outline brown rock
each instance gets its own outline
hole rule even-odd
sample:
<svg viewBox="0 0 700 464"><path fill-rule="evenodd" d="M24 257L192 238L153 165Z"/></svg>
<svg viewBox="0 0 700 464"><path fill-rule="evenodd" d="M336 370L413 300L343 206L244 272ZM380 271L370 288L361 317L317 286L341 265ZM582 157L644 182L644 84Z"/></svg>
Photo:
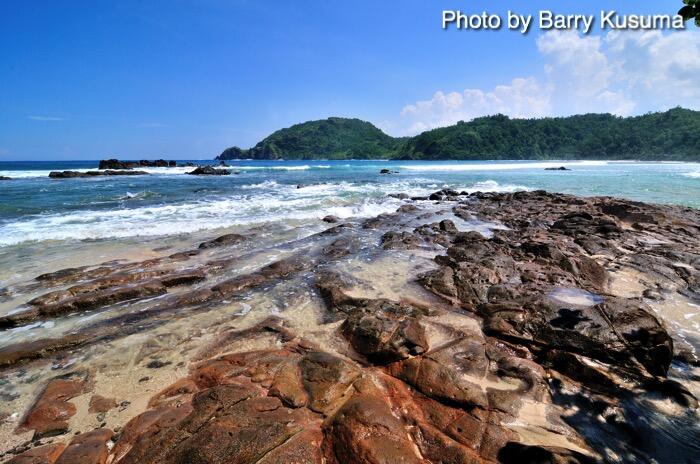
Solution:
<svg viewBox="0 0 700 464"><path fill-rule="evenodd" d="M56 462L56 464L106 464L109 450L107 443L113 436L113 431L103 428L75 436Z"/></svg>
<svg viewBox="0 0 700 464"><path fill-rule="evenodd" d="M326 414L336 408L341 400L347 393L347 389L360 374L357 368L345 361L333 355L322 352L311 352L303 357L300 364L302 378L305 388L309 395L309 408L313 411Z"/></svg>
<svg viewBox="0 0 700 464"><path fill-rule="evenodd" d="M308 395L304 388L301 379L301 374L298 365L293 362L285 362L278 370L274 377L274 379L268 393L269 395L278 397L286 406L296 408L305 406L308 402Z"/></svg>
<svg viewBox="0 0 700 464"><path fill-rule="evenodd" d="M65 448L65 444L61 443L55 443L33 448L18 455L9 460L6 464L54 464Z"/></svg>
<svg viewBox="0 0 700 464"><path fill-rule="evenodd" d="M212 240L201 243L199 246L200 249L206 249L236 244L246 240L248 237L238 234L227 234L216 238Z"/></svg>
<svg viewBox="0 0 700 464"><path fill-rule="evenodd" d="M98 395L93 395L90 400L89 405L89 413L101 413L109 411L117 406L116 400L112 398L106 398L102 396Z"/></svg>
<svg viewBox="0 0 700 464"><path fill-rule="evenodd" d="M407 358L412 355L418 355L428 350L428 344L424 329L416 317L407 316L393 311L399 305L384 305L384 311L372 313L365 313L359 310L350 315L341 327L343 333L357 352L362 354L374 363L388 363Z"/></svg>
<svg viewBox="0 0 700 464"><path fill-rule="evenodd" d="M394 416L385 399L372 394L358 394L346 402L336 413L325 429L326 436L328 440L325 446L330 450L327 454L331 455L331 462L336 463L381 464L406 463L426 463L417 453L400 421Z"/></svg>
<svg viewBox="0 0 700 464"><path fill-rule="evenodd" d="M74 380L54 379L49 382L38 398L19 425L18 432L34 430L34 438L65 433L68 429L68 421L76 412L76 406L68 401L84 392L84 384L83 380Z"/></svg>
<svg viewBox="0 0 700 464"><path fill-rule="evenodd" d="M85 341L85 337L78 335L67 335L60 339L41 339L33 341L17 343L0 348L0 366L9 366L23 361L40 358L44 357L54 352L72 348L80 345Z"/></svg>

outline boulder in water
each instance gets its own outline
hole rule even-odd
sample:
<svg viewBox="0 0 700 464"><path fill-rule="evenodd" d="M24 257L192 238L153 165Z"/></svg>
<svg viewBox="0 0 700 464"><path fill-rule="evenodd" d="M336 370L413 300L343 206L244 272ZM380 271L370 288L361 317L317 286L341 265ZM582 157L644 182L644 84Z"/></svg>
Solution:
<svg viewBox="0 0 700 464"><path fill-rule="evenodd" d="M232 171L224 169L219 169L209 166L201 166L188 173L190 175L230 175Z"/></svg>

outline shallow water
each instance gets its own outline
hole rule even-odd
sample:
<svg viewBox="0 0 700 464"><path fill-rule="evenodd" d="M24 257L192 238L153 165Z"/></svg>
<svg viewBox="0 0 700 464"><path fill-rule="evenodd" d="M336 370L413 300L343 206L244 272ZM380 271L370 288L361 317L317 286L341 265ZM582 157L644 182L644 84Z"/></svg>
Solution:
<svg viewBox="0 0 700 464"><path fill-rule="evenodd" d="M0 263L9 246L45 241L141 237L187 234L205 230L276 222L311 221L330 214L343 218L372 216L395 209L399 202L385 196L389 193L402 192L412 195L424 195L444 187L470 191L512 191L528 189L541 189L581 195L612 195L650 202L669 203L700 207L700 163L573 162L438 162L374 161L231 161L231 168L239 174L219 177L193 176L184 175L193 168L144 168L151 176L51 180L47 176L51 170L94 170L98 162L0 162L0 175L15 178L0 184ZM545 167L568 166L571 171L545 171ZM397 170L397 174L379 175L382 168Z"/></svg>

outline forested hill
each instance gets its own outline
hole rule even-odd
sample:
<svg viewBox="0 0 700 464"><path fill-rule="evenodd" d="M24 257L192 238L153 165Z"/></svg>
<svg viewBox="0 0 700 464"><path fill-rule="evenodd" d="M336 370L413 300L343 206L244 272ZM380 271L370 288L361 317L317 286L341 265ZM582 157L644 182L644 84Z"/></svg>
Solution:
<svg viewBox="0 0 700 464"><path fill-rule="evenodd" d="M357 119L333 118L302 123L275 132L247 151L234 146L224 151L217 159L238 159L242 158L257 159L350 159L387 158L396 156L400 144L406 140L389 136L370 123Z"/></svg>
<svg viewBox="0 0 700 464"><path fill-rule="evenodd" d="M559 118L513 119L500 115L479 118L447 127L431 130L411 138L392 138L371 124L355 119L332 118L325 120L308 122L277 131L248 151L233 147L223 152L217 159L359 159L368 158L434 160L537 159L597 159L700 160L700 112L679 108L668 111L627 118L618 117L608 114L590 114Z"/></svg>

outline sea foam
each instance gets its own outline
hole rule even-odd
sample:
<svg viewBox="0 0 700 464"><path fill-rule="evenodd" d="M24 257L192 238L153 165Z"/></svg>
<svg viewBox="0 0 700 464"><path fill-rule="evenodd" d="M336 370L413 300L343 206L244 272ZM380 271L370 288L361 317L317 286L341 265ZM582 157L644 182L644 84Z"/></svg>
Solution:
<svg viewBox="0 0 700 464"><path fill-rule="evenodd" d="M30 241L99 239L177 235L212 229L268 223L282 223L290 221L313 221L328 215L334 215L344 219L370 217L395 211L403 202L386 195L401 192L416 196L424 196L440 188L450 188L470 192L478 191L509 192L528 188L520 185L500 184L492 180L465 186L439 183L432 179L418 177L408 180L364 183L346 182L324 182L299 188L295 185L278 183L270 180L244 186L237 194L184 202L103 210L84 210L62 214L48 213L22 217L0 225L0 246L8 246ZM147 192L124 195L123 200L138 198Z"/></svg>

